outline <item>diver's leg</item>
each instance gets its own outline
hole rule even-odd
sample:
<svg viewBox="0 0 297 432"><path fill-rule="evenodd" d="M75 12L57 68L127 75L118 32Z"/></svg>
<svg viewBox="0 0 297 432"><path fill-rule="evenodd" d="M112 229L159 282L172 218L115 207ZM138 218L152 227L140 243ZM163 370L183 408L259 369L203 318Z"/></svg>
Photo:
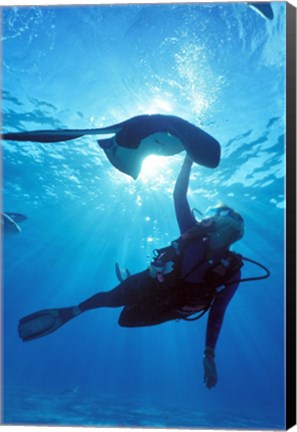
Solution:
<svg viewBox="0 0 297 432"><path fill-rule="evenodd" d="M101 292L81 303L77 306L65 308L51 309L42 310L26 316L19 321L18 330L20 338L24 341L29 341L49 334L53 332L75 317L90 309L105 307L118 307L122 306L131 307L136 304L146 305L145 310L151 302L152 294L156 280L150 277L148 270L130 277L124 281L114 289L108 292ZM137 324L137 316L134 314L129 323L129 315L122 319L120 325L128 326L145 325L149 325L156 324L155 320L151 323L146 318Z"/></svg>
<svg viewBox="0 0 297 432"><path fill-rule="evenodd" d="M155 304L145 303L143 303L131 306L126 306L121 313L119 320L119 325L123 327L133 327L150 326L160 324L171 320L180 319L180 314L173 308L165 308L159 305Z"/></svg>
<svg viewBox="0 0 297 432"><path fill-rule="evenodd" d="M140 273L134 275L121 282L118 286L111 290L106 292L100 292L89 298L78 305L79 310L82 312L92 309L103 307L117 307L129 305L132 305L139 302L146 292L150 284L154 281L149 275L147 270Z"/></svg>

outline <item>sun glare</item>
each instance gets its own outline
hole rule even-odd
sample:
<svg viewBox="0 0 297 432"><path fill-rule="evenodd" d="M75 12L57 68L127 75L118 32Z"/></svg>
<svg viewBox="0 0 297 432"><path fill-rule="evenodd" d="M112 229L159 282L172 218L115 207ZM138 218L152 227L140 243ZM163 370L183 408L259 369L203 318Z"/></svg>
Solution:
<svg viewBox="0 0 297 432"><path fill-rule="evenodd" d="M172 180L175 176L174 172L176 168L176 164L180 157L180 155L169 156L164 156L150 155L145 158L142 164L141 171L139 176L139 180L143 183L156 184L159 186L164 185Z"/></svg>
<svg viewBox="0 0 297 432"><path fill-rule="evenodd" d="M155 177L166 172L170 171L170 164L171 158L162 156L151 155L147 157L146 157L143 162L141 172L139 177L142 181L146 181Z"/></svg>
<svg viewBox="0 0 297 432"><path fill-rule="evenodd" d="M145 106L141 104L141 105L138 106L139 110L144 112L147 114L156 114L160 113L161 114L168 113L172 113L174 109L174 108L171 103L167 100L160 97L157 97L147 102Z"/></svg>

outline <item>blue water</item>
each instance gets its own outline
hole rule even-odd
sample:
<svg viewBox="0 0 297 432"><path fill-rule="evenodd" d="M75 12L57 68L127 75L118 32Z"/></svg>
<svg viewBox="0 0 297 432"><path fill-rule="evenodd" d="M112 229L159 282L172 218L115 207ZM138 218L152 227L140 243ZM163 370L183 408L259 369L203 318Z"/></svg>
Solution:
<svg viewBox="0 0 297 432"><path fill-rule="evenodd" d="M100 290L109 290L117 284L113 265L118 262L134 273L147 267L155 248L164 246L179 235L172 200L172 191L184 154L163 158L147 158L137 182L110 166L93 136L51 145L3 141L3 210L27 214L20 235L3 235L3 423L22 424L214 428L283 429L285 424L284 397L284 222L285 200L284 187L285 165L284 141L285 127L285 2L272 4L275 20L265 20L245 3L55 7L2 7L3 31L3 130L8 131L64 128L85 128L105 126L122 121L134 115L156 113L177 115L203 128L218 139L222 146L222 164L215 170L193 166L189 195L190 205L203 211L220 200L239 210L246 220L246 235L233 249L271 268L271 277L263 281L243 283L228 307L216 352L219 381L214 389L208 390L203 383L202 359L207 316L193 323L173 322L149 328L128 329L117 326L120 309L93 310L75 319L53 334L29 343L23 343L17 336L18 318L40 309L75 305ZM242 270L245 277L259 275L262 271L248 264Z"/></svg>

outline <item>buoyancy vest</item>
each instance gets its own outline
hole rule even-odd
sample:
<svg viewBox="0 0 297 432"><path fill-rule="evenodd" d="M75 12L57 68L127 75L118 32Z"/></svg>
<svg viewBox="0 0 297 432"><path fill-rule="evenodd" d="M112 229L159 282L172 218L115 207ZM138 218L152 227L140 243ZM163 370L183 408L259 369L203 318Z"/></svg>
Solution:
<svg viewBox="0 0 297 432"><path fill-rule="evenodd" d="M226 282L244 265L240 255L226 248L219 250L212 250L209 239L210 234L214 232L214 226L210 225L196 224L198 225L188 230L177 239L172 242L170 246L163 248L154 250L155 257L150 266L150 270L151 276L157 278L160 284L165 283L168 279L168 275L170 281L174 280L176 299L177 304L181 307L185 307L192 304L192 310L198 303L208 305L214 298L217 292L223 289ZM193 243L199 241L205 242L205 256L203 260L198 262L184 275L182 275L182 264L185 250ZM202 282L190 282L186 280L191 274L199 270L203 273Z"/></svg>
<svg viewBox="0 0 297 432"><path fill-rule="evenodd" d="M189 245L200 240L208 241L208 237L211 232L213 232L213 226L205 226L201 224L196 224L198 225L188 230L184 233L177 239L172 241L170 246L154 250L154 259L150 265L151 275L154 277L167 274L173 272L175 273L177 277L180 277L180 270L184 252ZM161 283L161 276L159 280Z"/></svg>

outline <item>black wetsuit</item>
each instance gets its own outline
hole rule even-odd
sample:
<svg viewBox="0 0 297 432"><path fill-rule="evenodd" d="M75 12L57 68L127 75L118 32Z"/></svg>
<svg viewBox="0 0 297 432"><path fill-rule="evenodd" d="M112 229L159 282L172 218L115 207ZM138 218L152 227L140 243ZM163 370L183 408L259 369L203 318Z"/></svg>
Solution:
<svg viewBox="0 0 297 432"><path fill-rule="evenodd" d="M185 248L179 270L180 274L178 284L174 273L166 275L163 283L150 276L149 269L128 278L112 290L107 292L100 292L78 305L81 311L102 307L124 307L119 318L119 325L129 327L148 326L183 317L187 314L187 303L182 296L197 284L202 283L206 267L205 259L208 245L202 237L192 242ZM229 283L240 279L240 269L227 281L225 288L216 293L209 312L206 336L206 346L214 348L216 344L226 308L238 286L238 282ZM191 212L187 199L187 191L191 166L184 165L178 177L175 187L174 195L175 211L181 235L191 228L197 226L197 222ZM196 307L203 309L210 300L202 293L201 298L197 297ZM201 265L196 267L200 261ZM190 305L193 307L193 300Z"/></svg>

